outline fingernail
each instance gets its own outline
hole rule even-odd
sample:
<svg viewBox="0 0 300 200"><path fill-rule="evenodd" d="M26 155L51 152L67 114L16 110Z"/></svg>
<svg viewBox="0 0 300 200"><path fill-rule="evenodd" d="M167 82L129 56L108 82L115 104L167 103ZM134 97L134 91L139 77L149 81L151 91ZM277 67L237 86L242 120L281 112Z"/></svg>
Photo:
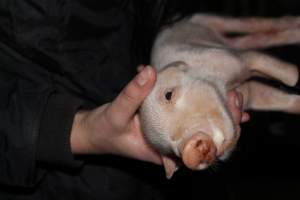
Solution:
<svg viewBox="0 0 300 200"><path fill-rule="evenodd" d="M138 75L136 79L137 83L141 86L144 86L148 81L151 74L151 68L150 66L146 66Z"/></svg>
<svg viewBox="0 0 300 200"><path fill-rule="evenodd" d="M241 120L242 122L246 122L250 120L250 116L249 113L245 112L242 114L242 119Z"/></svg>
<svg viewBox="0 0 300 200"><path fill-rule="evenodd" d="M145 65L142 64L137 67L137 71L140 72L145 68Z"/></svg>

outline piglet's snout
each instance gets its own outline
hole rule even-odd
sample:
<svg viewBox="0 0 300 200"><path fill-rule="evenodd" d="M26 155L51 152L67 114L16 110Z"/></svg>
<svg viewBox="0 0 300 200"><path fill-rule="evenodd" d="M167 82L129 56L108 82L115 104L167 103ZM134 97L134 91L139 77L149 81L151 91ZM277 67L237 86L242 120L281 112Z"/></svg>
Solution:
<svg viewBox="0 0 300 200"><path fill-rule="evenodd" d="M198 170L206 168L208 166L216 159L217 149L212 139L207 135L203 133L197 133L183 143L182 147L180 150L184 164L189 168L194 170Z"/></svg>

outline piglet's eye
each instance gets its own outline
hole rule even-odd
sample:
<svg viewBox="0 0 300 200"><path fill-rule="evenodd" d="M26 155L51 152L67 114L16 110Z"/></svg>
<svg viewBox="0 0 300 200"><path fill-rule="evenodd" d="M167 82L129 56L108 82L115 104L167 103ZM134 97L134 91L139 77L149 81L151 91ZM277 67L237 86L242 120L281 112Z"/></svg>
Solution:
<svg viewBox="0 0 300 200"><path fill-rule="evenodd" d="M169 101L171 101L173 93L173 91L167 91L165 94L165 99Z"/></svg>

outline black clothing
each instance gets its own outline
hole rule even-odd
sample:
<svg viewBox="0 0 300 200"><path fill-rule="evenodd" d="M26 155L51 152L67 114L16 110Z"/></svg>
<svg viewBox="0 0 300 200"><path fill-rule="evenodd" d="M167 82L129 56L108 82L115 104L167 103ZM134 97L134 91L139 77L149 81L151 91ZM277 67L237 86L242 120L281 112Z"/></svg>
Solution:
<svg viewBox="0 0 300 200"><path fill-rule="evenodd" d="M112 100L129 81L134 75L137 62L133 51L136 43L135 31L139 30L137 25L142 24L140 18L136 15L137 11L148 17L137 5L144 3L144 8L150 8L157 9L162 1L145 1L113 0L107 1L83 0L0 0L0 147L0 199L135 199L150 199L157 198L158 194L152 185L141 181L135 173L137 169L136 164L144 165L125 159L100 156L75 158L70 152L69 136L74 115L78 109L90 109ZM147 23L150 24L154 18L149 15ZM151 37L144 41L151 41ZM155 167L146 165L144 169L148 167Z"/></svg>

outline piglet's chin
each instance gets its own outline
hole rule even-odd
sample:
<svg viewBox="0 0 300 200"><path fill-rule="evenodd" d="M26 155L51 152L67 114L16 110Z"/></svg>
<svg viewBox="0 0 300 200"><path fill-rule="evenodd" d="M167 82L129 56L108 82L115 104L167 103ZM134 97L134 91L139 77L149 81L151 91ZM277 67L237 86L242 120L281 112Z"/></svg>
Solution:
<svg viewBox="0 0 300 200"><path fill-rule="evenodd" d="M181 152L182 160L186 167L187 167L193 170L199 170L207 168L209 165L215 161L217 154L217 149L211 137L204 133L199 133L195 134L190 138L183 142L183 144L179 150Z"/></svg>

